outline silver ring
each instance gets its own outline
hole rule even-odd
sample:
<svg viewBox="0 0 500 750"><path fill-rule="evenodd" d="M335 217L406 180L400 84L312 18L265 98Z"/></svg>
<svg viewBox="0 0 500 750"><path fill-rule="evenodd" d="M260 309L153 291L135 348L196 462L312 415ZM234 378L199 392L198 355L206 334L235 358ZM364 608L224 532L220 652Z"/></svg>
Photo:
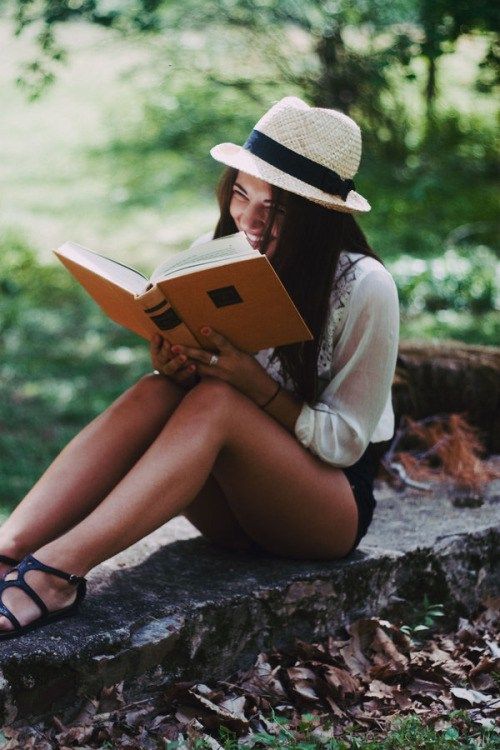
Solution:
<svg viewBox="0 0 500 750"><path fill-rule="evenodd" d="M219 358L216 354L212 354L208 364L211 366L216 365L218 362Z"/></svg>

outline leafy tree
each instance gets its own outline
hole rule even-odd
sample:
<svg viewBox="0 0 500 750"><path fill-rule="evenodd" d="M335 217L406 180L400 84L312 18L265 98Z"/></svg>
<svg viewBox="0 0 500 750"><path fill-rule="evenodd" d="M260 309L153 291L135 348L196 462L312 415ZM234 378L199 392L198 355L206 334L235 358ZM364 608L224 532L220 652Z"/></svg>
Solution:
<svg viewBox="0 0 500 750"><path fill-rule="evenodd" d="M400 108L395 100L391 108L387 103L395 97L389 74L396 64L401 66L401 75L412 77L408 66L413 56L422 55L427 63L427 76L424 89L428 126L432 124L437 93L437 61L442 54L451 51L460 35L474 31L491 32L491 42L481 66L480 86L484 90L492 87L498 75L499 59L497 36L499 24L499 7L488 0L403 0L387 3L382 0L341 0L334 2L319 0L209 0L197 0L126 0L115 4L102 0L7 0L19 35L28 25L39 24L38 39L43 57L28 64L21 79L33 97L55 78L54 68L50 61L64 61L64 51L57 44L54 31L58 23L78 18L127 33L160 33L168 40L173 33L188 29L199 30L220 26L253 31L254 35L275 40L276 44L267 46L267 55L283 81L303 91L314 105L335 107L355 114L369 125L371 132L382 129L396 137L401 131ZM305 66L290 51L290 37L294 30L307 36L314 65L308 56ZM239 77L219 82L251 94L251 80ZM349 30L358 29L357 43L353 45L346 39Z"/></svg>
<svg viewBox="0 0 500 750"><path fill-rule="evenodd" d="M432 124L434 117L434 107L437 91L437 60L442 54L452 52L459 36L473 32L491 32L491 41L482 64L483 70L489 69L498 75L499 58L498 43L498 33L500 29L500 11L498 5L487 0L476 0L472 3L467 0L419 0L419 21L424 34L419 50L427 62L427 78L425 92L428 125ZM489 82L490 87L495 83L493 75ZM483 89L485 81L483 78Z"/></svg>

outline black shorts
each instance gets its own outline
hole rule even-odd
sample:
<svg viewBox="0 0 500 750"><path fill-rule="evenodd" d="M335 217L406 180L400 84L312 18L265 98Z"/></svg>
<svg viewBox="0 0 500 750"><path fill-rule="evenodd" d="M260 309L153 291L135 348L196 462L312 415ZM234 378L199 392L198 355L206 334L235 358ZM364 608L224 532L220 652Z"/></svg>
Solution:
<svg viewBox="0 0 500 750"><path fill-rule="evenodd" d="M373 493L374 480L377 472L379 463L378 452L373 446L373 444L369 444L366 450L357 462L349 467L342 468L351 486L358 509L358 530L355 542L348 554L352 553L358 545L363 536L367 533L377 503Z"/></svg>

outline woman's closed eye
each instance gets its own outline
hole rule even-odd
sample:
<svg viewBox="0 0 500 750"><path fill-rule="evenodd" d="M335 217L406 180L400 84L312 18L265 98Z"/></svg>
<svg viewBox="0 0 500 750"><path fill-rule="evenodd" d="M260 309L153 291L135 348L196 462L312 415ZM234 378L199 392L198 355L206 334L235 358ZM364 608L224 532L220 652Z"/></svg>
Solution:
<svg viewBox="0 0 500 750"><path fill-rule="evenodd" d="M237 188L233 187L233 191L232 193L233 197L236 197L240 199L247 200L248 200L248 196Z"/></svg>

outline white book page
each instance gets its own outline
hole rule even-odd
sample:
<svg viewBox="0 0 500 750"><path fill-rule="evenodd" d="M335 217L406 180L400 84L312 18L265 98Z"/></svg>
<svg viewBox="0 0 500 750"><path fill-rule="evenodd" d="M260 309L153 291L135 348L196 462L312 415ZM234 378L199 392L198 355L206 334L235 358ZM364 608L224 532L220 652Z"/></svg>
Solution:
<svg viewBox="0 0 500 750"><path fill-rule="evenodd" d="M259 251L254 249L248 241L243 231L239 233L200 244L190 248L169 259L156 268L149 280L153 283L163 279L172 278L204 267L208 268L247 258L252 258L260 255Z"/></svg>
<svg viewBox="0 0 500 750"><path fill-rule="evenodd" d="M139 294L145 291L147 284L147 278L139 272L119 262L98 254L85 247L72 242L65 242L58 250L63 256L94 272L134 294Z"/></svg>

